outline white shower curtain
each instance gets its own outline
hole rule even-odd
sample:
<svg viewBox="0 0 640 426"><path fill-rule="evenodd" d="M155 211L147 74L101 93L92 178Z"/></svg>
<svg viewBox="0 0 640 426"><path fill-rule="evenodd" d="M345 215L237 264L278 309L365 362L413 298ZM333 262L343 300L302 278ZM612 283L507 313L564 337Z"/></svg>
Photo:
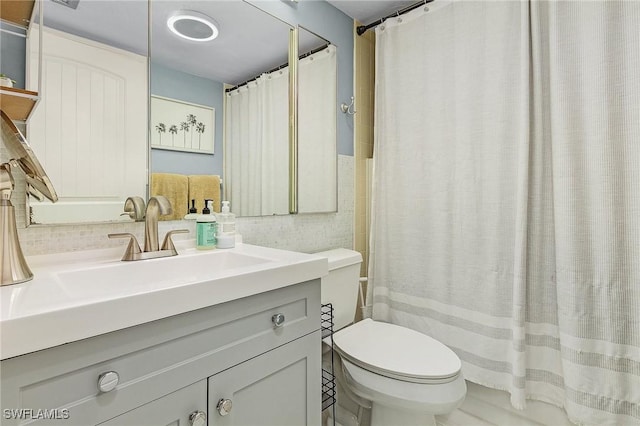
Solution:
<svg viewBox="0 0 640 426"><path fill-rule="evenodd" d="M288 67L262 76L251 82L228 93L226 97L225 126L225 161L227 165L225 178L228 194L232 202L233 211L240 216L257 216L289 213L288 194L289 185L288 100Z"/></svg>
<svg viewBox="0 0 640 426"><path fill-rule="evenodd" d="M368 296L374 318L405 325L433 336L454 349L463 362L463 374L471 381L510 392L513 406L523 407L528 397L563 406L572 421L596 425L640 424L640 104L640 2L436 1L427 7L388 21L377 29L374 179Z"/></svg>
<svg viewBox="0 0 640 426"><path fill-rule="evenodd" d="M289 140L288 67L262 76L253 81L226 94L225 159L227 165L227 188L235 213L244 216L289 214ZM337 78L335 46L329 45L324 49L300 60L299 64L298 101L299 116L298 137L298 162L300 171L298 175L299 213L337 211L337 201L334 190L337 184L336 107L336 84Z"/></svg>

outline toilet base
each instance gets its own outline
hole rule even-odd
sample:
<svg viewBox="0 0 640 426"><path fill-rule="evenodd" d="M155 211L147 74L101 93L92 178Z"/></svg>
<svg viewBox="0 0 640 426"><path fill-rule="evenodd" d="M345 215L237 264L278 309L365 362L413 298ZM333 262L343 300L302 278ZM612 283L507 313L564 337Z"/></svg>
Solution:
<svg viewBox="0 0 640 426"><path fill-rule="evenodd" d="M432 384L434 385L399 381L370 372L338 356L338 382L357 398L357 403L364 407L371 407L371 426L436 426L435 415L448 414L461 405L466 394L466 384L461 373L450 382Z"/></svg>
<svg viewBox="0 0 640 426"><path fill-rule="evenodd" d="M375 402L372 404L371 421L371 426L436 426L435 417L428 413L390 407Z"/></svg>

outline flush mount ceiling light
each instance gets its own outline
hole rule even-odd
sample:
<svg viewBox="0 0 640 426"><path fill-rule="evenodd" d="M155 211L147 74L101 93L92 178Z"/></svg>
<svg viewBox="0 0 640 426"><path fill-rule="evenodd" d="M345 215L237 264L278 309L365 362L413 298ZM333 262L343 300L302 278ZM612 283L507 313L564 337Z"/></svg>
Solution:
<svg viewBox="0 0 640 426"><path fill-rule="evenodd" d="M78 5L79 1L80 0L51 0L55 3L56 3L69 7L73 9L76 9Z"/></svg>
<svg viewBox="0 0 640 426"><path fill-rule="evenodd" d="M179 11L167 19L167 26L172 32L178 36L191 41L204 42L215 39L219 33L218 27L214 20L207 16L201 13L192 11Z"/></svg>

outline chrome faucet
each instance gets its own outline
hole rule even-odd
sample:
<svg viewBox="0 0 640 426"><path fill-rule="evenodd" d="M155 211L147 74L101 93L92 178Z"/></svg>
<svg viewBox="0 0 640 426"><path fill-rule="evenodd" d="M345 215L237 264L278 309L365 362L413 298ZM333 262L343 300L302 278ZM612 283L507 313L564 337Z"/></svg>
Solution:
<svg viewBox="0 0 640 426"><path fill-rule="evenodd" d="M10 199L15 186L15 183L11 173L12 163L2 163L0 166L0 279L0 286L20 283L33 279L33 274L25 259L19 242L16 221L15 211Z"/></svg>
<svg viewBox="0 0 640 426"><path fill-rule="evenodd" d="M145 214L145 234L144 251L141 251L139 243L134 235L130 233L122 233L108 234L108 238L130 238L128 246L122 259L123 261L140 260L170 256L174 256L178 254L173 243L171 236L177 233L188 233L189 231L185 229L173 230L168 232L165 237L161 248L159 247L158 232L158 216L172 214L172 208L168 199L163 196L155 196L150 198L147 204ZM135 199L140 197L129 197L125 203L125 211L130 212L133 206Z"/></svg>
<svg viewBox="0 0 640 426"><path fill-rule="evenodd" d="M145 229L144 252L150 252L159 251L158 230L158 217L162 215L172 214L172 209L171 204L167 198L163 196L155 196L150 198L147 204L145 215Z"/></svg>

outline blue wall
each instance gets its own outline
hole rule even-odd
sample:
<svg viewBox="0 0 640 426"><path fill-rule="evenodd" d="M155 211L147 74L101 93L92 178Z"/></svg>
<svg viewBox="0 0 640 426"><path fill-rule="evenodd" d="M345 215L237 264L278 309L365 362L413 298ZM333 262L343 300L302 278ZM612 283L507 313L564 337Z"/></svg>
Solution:
<svg viewBox="0 0 640 426"><path fill-rule="evenodd" d="M338 154L353 156L354 149L353 140L353 116L341 113L339 106L342 102L350 102L350 96L354 96L353 79L353 52L354 48L353 31L353 20L342 12L325 1L304 0L297 2L267 0L246 0L247 2L293 26L298 25L330 41L337 46L338 85L337 94L337 124Z"/></svg>
<svg viewBox="0 0 640 426"><path fill-rule="evenodd" d="M0 72L6 75L16 81L13 87L25 88L25 68L26 46L26 39L16 35L3 32L0 32ZM4 24L0 24L2 28L12 31L21 32L13 27Z"/></svg>
<svg viewBox="0 0 640 426"><path fill-rule="evenodd" d="M197 104L213 107L215 111L215 133L214 154L203 154L156 149L151 149L151 172L158 172L184 174L216 174L222 176L223 156L223 84L215 81L178 71L156 63L151 62L151 94Z"/></svg>

